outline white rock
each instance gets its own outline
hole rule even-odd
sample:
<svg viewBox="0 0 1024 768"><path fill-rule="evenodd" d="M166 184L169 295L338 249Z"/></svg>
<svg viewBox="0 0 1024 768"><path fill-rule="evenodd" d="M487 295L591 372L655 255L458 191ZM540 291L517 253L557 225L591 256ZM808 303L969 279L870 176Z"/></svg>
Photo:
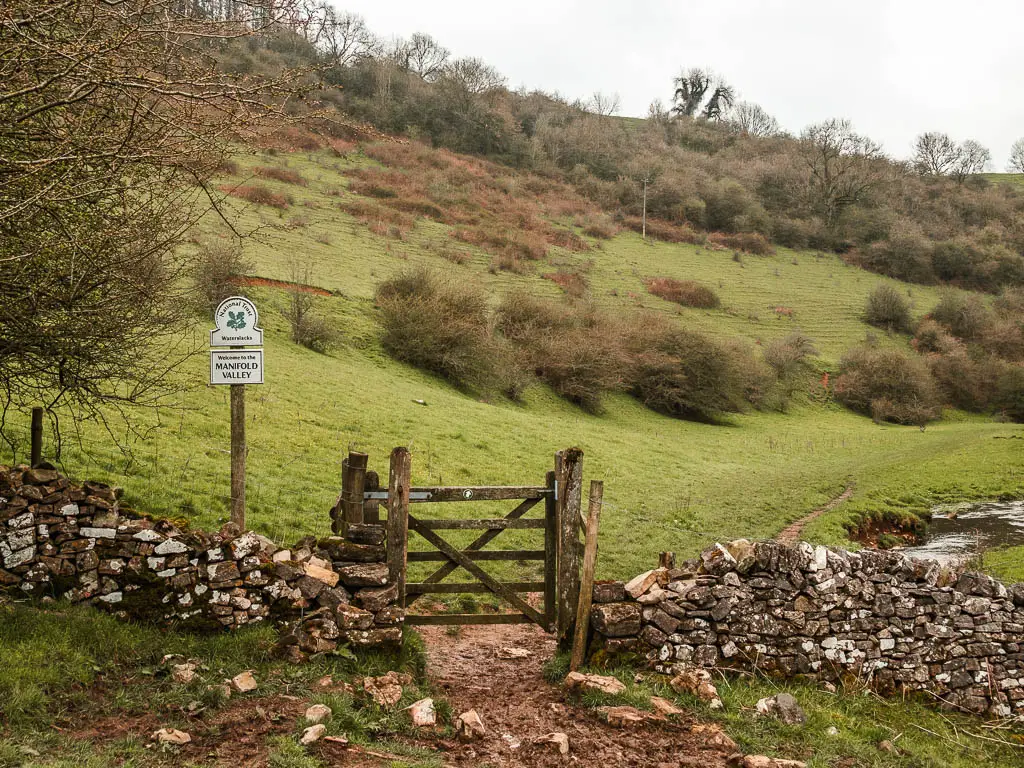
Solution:
<svg viewBox="0 0 1024 768"><path fill-rule="evenodd" d="M234 690L239 693L246 693L254 691L259 687L251 669L234 676L231 680L231 685Z"/></svg>
<svg viewBox="0 0 1024 768"><path fill-rule="evenodd" d="M133 535L134 540L150 543L163 540L164 536L156 531L151 529L143 529Z"/></svg>
<svg viewBox="0 0 1024 768"><path fill-rule="evenodd" d="M425 698L414 703L408 708L413 725L417 727L427 727L435 725L436 721L436 714L433 699L429 698Z"/></svg>
<svg viewBox="0 0 1024 768"><path fill-rule="evenodd" d="M316 704L309 707L305 712L305 719L311 723L319 723L331 717L333 713L330 707L322 704Z"/></svg>
<svg viewBox="0 0 1024 768"><path fill-rule="evenodd" d="M188 551L188 547L182 541L175 539L169 539L156 546L154 552L156 555L161 556L172 554L180 554Z"/></svg>
<svg viewBox="0 0 1024 768"><path fill-rule="evenodd" d="M326 732L326 726L322 724L315 724L305 729L299 741L301 745L306 746L311 745L322 739Z"/></svg>
<svg viewBox="0 0 1024 768"><path fill-rule="evenodd" d="M182 745L187 744L191 742L191 737L188 733L174 729L169 728L165 728L154 732L153 737L159 744Z"/></svg>
<svg viewBox="0 0 1024 768"><path fill-rule="evenodd" d="M482 737L487 733L481 719L476 711L471 709L459 715L456 721L455 728L456 732L461 739L465 741L470 741Z"/></svg>
<svg viewBox="0 0 1024 768"><path fill-rule="evenodd" d="M569 754L569 740L567 734L560 732L554 732L541 736L535 740L534 744L550 744L555 746L560 754L565 755Z"/></svg>

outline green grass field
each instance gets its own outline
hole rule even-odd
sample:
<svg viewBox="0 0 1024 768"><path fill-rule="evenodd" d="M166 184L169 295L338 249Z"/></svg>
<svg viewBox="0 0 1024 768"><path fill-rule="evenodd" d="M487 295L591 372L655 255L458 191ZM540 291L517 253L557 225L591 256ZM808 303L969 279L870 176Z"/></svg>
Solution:
<svg viewBox="0 0 1024 768"><path fill-rule="evenodd" d="M259 276L289 281L295 262L310 268L311 282L335 292L319 304L339 333L340 343L327 356L291 344L282 311L288 294L278 290L252 289L266 327L266 384L248 390L249 523L281 541L328 530L327 512L339 490L341 459L351 447L371 453L371 467L386 474L388 452L398 444L412 448L414 482L457 484L541 483L556 450L574 445L585 449L585 477L605 480L606 496L599 575L626 577L649 565L660 549L690 555L715 539L770 537L854 483L853 500L814 522L805 534L833 544L846 541L842 522L856 511L921 510L933 502L1024 495L1020 442L1021 427L957 413L925 430L875 424L828 401L810 375L811 395L798 397L788 413L744 413L716 426L675 420L655 414L624 395L609 397L606 414L592 417L536 385L519 405L497 396L487 403L453 389L441 380L393 361L380 348L372 296L376 282L414 264L425 264L483 282L495 297L515 285L554 296L558 287L539 276L551 266L538 263L535 274L490 273L490 256L478 251L467 265L455 266L436 253L449 238L444 225L421 220L405 241L380 238L332 206L347 182L339 171L371 161L359 155L344 159L325 153L241 157L237 185L254 165L285 164L308 180L306 187L258 179L294 200L285 212L232 200L243 228L271 224L245 246ZM866 294L885 279L844 264L835 256L782 250L774 257L742 256L693 246L646 242L628 232L585 253L551 252L552 263L589 262L593 298L615 313L640 305L679 315L679 321L721 336L763 341L800 329L814 339L822 352L818 373L832 368L843 350L876 332L859 319ZM144 510L213 526L226 518L229 437L227 389L206 387L205 320L194 327L199 354L181 374L185 389L170 408L139 414L142 437L126 439L116 423L113 430L132 451L121 456L99 425L82 424L82 441L66 440L62 464L73 476L105 479L123 486L131 503ZM645 293L641 279L657 275L699 279L713 285L723 299L723 310L685 310ZM937 300L933 289L895 283L910 295L920 316ZM28 432L22 419L13 430L24 458ZM438 505L430 513L463 515L466 510ZM505 547L526 539L510 532L500 540ZM775 306L793 309L792 318L776 314ZM883 336L884 343L907 344L905 338ZM214 237L211 223L200 236Z"/></svg>

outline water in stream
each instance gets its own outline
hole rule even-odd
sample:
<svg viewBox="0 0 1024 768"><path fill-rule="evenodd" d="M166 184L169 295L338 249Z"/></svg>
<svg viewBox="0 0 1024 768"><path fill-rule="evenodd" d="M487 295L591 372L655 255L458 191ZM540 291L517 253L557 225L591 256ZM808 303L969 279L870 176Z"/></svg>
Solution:
<svg viewBox="0 0 1024 768"><path fill-rule="evenodd" d="M980 549L1024 545L1024 501L1008 502L990 502L965 505L935 507L924 541L921 545L906 548L902 552L913 557L934 559L944 563L961 560L976 553ZM948 516L955 511L955 517Z"/></svg>

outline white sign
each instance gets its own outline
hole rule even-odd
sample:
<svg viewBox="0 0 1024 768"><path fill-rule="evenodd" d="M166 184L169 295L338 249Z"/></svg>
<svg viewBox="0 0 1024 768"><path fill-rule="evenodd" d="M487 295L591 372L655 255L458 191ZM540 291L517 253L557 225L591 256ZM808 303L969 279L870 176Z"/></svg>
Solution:
<svg viewBox="0 0 1024 768"><path fill-rule="evenodd" d="M253 302L244 297L230 297L220 303L215 312L214 318L217 328L211 331L210 346L261 346L263 342L263 331L258 326L258 313Z"/></svg>
<svg viewBox="0 0 1024 768"><path fill-rule="evenodd" d="M263 349L258 350L211 350L211 358L210 381L211 385L258 384L263 384Z"/></svg>

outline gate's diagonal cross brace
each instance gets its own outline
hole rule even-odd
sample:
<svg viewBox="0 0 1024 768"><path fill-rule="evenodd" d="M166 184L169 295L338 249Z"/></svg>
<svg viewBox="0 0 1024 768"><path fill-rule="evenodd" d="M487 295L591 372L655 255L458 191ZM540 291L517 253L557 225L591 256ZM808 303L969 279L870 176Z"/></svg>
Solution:
<svg viewBox="0 0 1024 768"><path fill-rule="evenodd" d="M442 581L460 567L450 561L439 568L429 576L423 580L423 583L436 583ZM466 547L466 551L478 551L503 532L499 529L494 530L488 530ZM527 499L521 503L507 515L505 519L516 519L521 517L534 507L541 499ZM407 606L424 595L410 595L407 600Z"/></svg>
<svg viewBox="0 0 1024 768"><path fill-rule="evenodd" d="M503 598L521 611L532 620L542 626L548 626L545 617L522 599L515 593L496 580L472 561L431 530L420 525L417 519L409 514L408 519L408 525L449 558L455 566L464 568L478 579L493 592Z"/></svg>

